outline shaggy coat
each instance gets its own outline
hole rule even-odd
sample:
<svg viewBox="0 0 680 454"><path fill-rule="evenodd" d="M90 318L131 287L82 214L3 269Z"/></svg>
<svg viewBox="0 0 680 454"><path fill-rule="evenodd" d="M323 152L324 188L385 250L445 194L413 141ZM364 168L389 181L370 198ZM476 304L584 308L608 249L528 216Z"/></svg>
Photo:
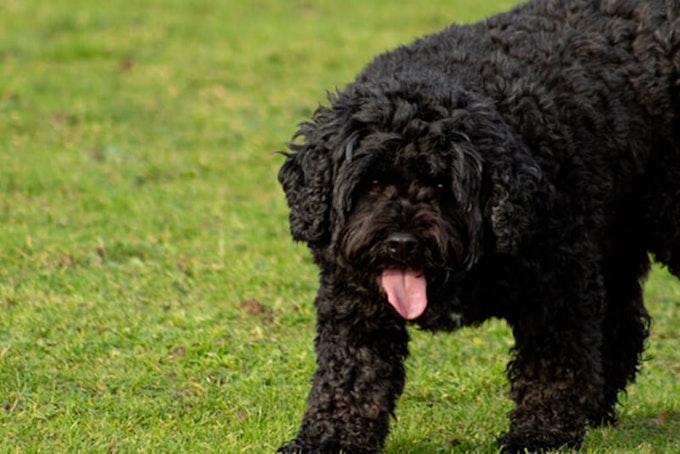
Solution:
<svg viewBox="0 0 680 454"><path fill-rule="evenodd" d="M317 366L301 427L295 439L278 450L284 453L373 453L383 447L397 398L404 388L409 322L430 330L451 330L495 317L507 320L516 339L507 373L514 404L508 432L499 439L504 452L540 451L581 444L587 424L614 423L617 395L636 377L649 325L641 285L650 267L649 255L680 276L680 0L536 0L473 25L455 25L375 58L346 88L331 96L297 132L279 175L289 206L292 238L307 243L320 270L317 310Z"/></svg>

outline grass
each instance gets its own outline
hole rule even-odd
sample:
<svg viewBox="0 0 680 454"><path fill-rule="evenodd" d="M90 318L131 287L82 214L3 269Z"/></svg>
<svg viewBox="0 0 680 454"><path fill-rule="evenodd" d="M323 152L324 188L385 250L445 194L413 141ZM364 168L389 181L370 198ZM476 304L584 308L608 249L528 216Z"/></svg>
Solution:
<svg viewBox="0 0 680 454"><path fill-rule="evenodd" d="M0 337L0 452L269 452L295 434L313 368L313 299L316 273L304 248L289 241L284 200L275 178L282 158L275 154L324 95L324 90L345 84L371 56L456 20L470 21L510 6L513 1L432 0L425 9L420 2L393 1L265 0L235 2L166 0L102 2L83 0L3 0L0 9ZM479 329L435 337L414 331L408 383L386 453L495 452L494 436L504 429L509 402L503 371L511 338L505 325L497 321ZM656 320L644 370L624 401L620 427L590 431L584 449L593 452L680 452L680 356L677 349L680 326L680 286L662 270L654 270L646 295Z"/></svg>

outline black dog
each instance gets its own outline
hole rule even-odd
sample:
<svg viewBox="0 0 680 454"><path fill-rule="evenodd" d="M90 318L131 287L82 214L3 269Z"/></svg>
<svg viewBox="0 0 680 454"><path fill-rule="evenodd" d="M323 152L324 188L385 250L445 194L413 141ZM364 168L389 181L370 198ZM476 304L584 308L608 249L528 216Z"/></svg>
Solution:
<svg viewBox="0 0 680 454"><path fill-rule="evenodd" d="M383 447L396 401L404 386L408 320L430 330L451 330L493 317L505 318L512 328L516 343L508 371L515 408L510 412L510 431L500 439L504 452L539 451L581 444L586 426L614 422L617 396L636 376L649 325L641 284L650 267L649 253L680 277L680 2L676 0L537 0L477 24L451 27L376 58L354 81L316 110L311 121L302 124L279 175L289 206L292 238L307 243L319 268L317 366L307 408L297 437L278 451L285 453L372 453Z"/></svg>

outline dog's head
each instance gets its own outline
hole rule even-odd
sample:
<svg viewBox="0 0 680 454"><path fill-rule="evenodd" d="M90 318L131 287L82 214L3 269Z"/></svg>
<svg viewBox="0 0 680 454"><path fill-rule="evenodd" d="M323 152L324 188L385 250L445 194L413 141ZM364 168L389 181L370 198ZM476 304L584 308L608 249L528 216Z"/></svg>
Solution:
<svg viewBox="0 0 680 454"><path fill-rule="evenodd" d="M318 107L312 121L301 124L279 176L290 207L290 229L295 240L307 242L321 262L332 261L333 265L353 270L381 288L396 311L406 319L416 319L425 311L430 290L464 274L476 264L484 252L514 254L529 229L533 217L532 200L541 176L537 165L490 104L462 91L444 95L426 86L392 81L379 84L353 84L337 96L329 96L330 105Z"/></svg>

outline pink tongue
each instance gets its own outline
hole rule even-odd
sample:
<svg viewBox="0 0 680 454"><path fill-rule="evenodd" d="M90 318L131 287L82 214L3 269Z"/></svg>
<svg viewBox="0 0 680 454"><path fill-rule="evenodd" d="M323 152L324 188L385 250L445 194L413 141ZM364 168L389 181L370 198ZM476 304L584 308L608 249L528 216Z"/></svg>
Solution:
<svg viewBox="0 0 680 454"><path fill-rule="evenodd" d="M381 280L382 286L387 296L389 302L402 317L407 320L413 320L420 316L425 310L427 305L426 285L426 281L422 272L414 270L392 269L387 269L382 272Z"/></svg>

